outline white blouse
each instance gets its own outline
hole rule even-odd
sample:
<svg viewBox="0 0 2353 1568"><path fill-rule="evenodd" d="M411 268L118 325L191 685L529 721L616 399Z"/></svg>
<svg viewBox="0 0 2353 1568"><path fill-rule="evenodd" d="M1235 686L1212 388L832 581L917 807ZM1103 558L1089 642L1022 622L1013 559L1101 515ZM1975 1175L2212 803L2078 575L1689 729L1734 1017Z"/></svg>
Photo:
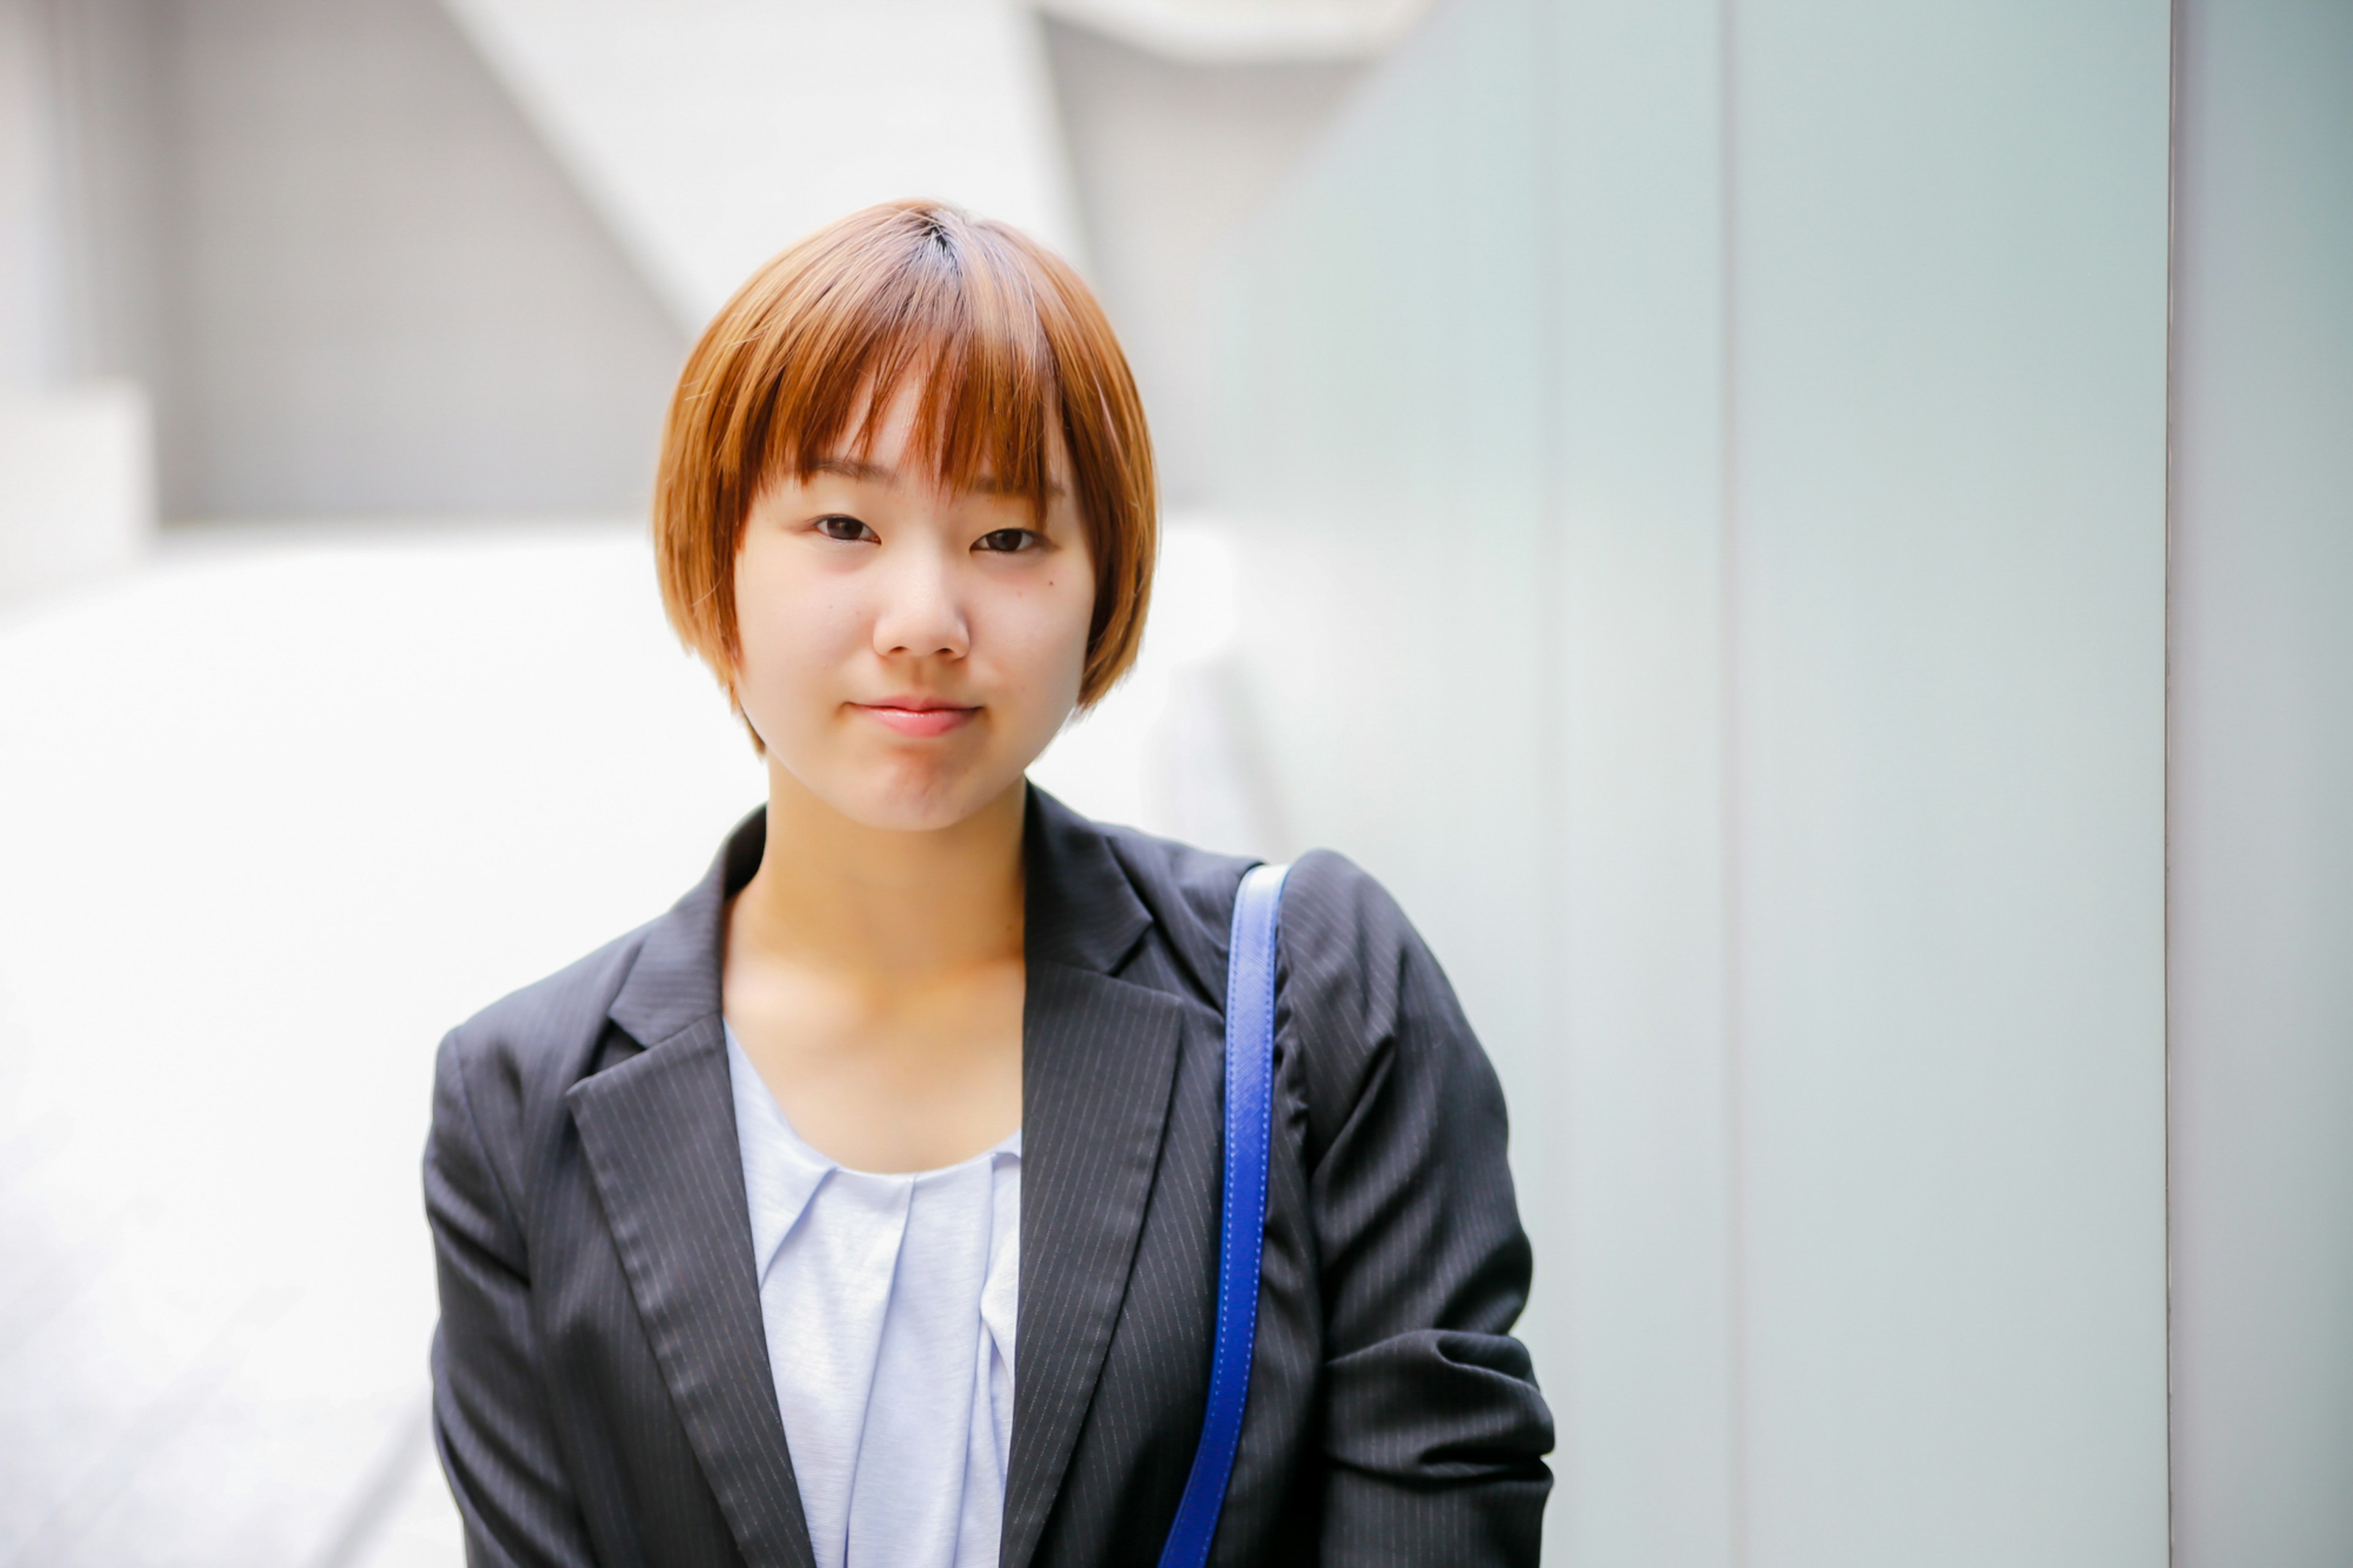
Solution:
<svg viewBox="0 0 2353 1568"><path fill-rule="evenodd" d="M880 1174L844 1168L799 1139L729 1027L726 1037L755 1266L776 1391L818 1568L995 1568L1012 1418L1018 1243L1020 1133L959 1164L918 1173Z"/></svg>

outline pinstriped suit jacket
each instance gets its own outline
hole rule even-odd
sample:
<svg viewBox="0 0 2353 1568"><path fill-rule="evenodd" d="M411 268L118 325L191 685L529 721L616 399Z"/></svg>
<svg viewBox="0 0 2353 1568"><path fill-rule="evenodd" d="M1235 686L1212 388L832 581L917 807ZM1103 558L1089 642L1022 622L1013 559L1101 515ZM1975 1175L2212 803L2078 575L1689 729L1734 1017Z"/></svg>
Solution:
<svg viewBox="0 0 2353 1568"><path fill-rule="evenodd" d="M663 917L466 1022L442 1043L425 1176L443 1314L433 1349L435 1434L476 1564L808 1568L814 1563L768 1367L721 1026L721 937L725 900L758 867L765 825L757 815L734 832L704 880ZM1301 859L1285 891L1279 982L1276 1118L1254 1379L1213 1563L1533 1564L1552 1431L1524 1349L1506 1333L1523 1304L1531 1264L1505 1163L1500 1089L1435 962L1378 886L1336 855ZM1087 822L1033 788L1029 814L1022 1219L1015 1410L1001 1551L1004 1568L1150 1567L1172 1521L1200 1429L1211 1352L1221 1164L1222 998L1229 918L1244 862Z"/></svg>

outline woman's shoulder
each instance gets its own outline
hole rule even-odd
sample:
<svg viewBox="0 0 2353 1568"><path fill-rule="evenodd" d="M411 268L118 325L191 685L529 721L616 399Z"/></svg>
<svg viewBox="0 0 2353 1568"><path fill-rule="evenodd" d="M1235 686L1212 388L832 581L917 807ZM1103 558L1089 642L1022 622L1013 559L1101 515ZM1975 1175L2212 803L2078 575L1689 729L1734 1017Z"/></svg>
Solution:
<svg viewBox="0 0 2353 1568"><path fill-rule="evenodd" d="M1393 896L1373 874L1341 852L1322 847L1306 850L1290 862L1282 899L1284 933L1312 930L1318 940L1344 934L1351 941L1387 945L1412 938L1412 926ZM1123 860L1151 874L1179 899L1195 918L1223 931L1229 921L1240 880L1261 858L1223 854L1124 829L1113 829Z"/></svg>
<svg viewBox="0 0 2353 1568"><path fill-rule="evenodd" d="M556 971L492 1002L448 1031L442 1042L437 1069L443 1097L467 1104L475 1120L505 1120L527 1113L529 1107L558 1104L572 1086L595 1071L605 1043L612 1007L656 922L647 922Z"/></svg>
<svg viewBox="0 0 2353 1568"><path fill-rule="evenodd" d="M1298 856L1286 877L1280 915L1277 1006L1277 1052L1293 1072L1307 1110L1313 1150L1320 1152L1375 1091L1429 1094L1483 1110L1501 1106L1492 1068L1438 961L1388 889L1374 875L1341 853L1320 848ZM1214 1007L1220 1008L1235 891L1254 858L1217 854L1128 829L1104 827L1105 839L1155 917L1171 949Z"/></svg>
<svg viewBox="0 0 2353 1568"><path fill-rule="evenodd" d="M1374 875L1342 853L1320 847L1297 856L1285 878L1280 924L1280 1002L1289 1016L1317 1020L1318 1032L1366 1039L1394 1035L1399 1011L1435 1002L1444 1012L1453 1012L1453 997L1433 956L1395 898ZM1098 826L1105 840L1180 956L1220 994L1239 881L1260 858L1219 853L1118 826Z"/></svg>
<svg viewBox="0 0 2353 1568"><path fill-rule="evenodd" d="M1408 949L1420 950L1420 940L1397 900L1376 877L1341 852L1315 847L1295 858L1285 879L1282 908L1282 949L1286 966L1312 952L1321 971L1352 960L1388 968ZM1176 935L1208 944L1222 963L1240 880L1262 858L1219 852L1117 825L1093 824L1156 918Z"/></svg>

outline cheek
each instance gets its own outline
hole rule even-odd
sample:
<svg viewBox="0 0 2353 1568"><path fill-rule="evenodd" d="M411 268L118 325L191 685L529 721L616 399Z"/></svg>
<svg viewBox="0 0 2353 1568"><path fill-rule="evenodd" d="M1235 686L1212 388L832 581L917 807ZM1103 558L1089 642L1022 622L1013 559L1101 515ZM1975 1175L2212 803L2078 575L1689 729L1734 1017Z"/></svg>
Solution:
<svg viewBox="0 0 2353 1568"><path fill-rule="evenodd" d="M1080 575L1058 571L1046 579L1004 596L997 606L997 633L1008 671L1041 700L1074 700L1082 674L1092 605L1092 586Z"/></svg>
<svg viewBox="0 0 2353 1568"><path fill-rule="evenodd" d="M842 584L797 567L791 551L760 548L749 542L738 556L734 580L739 641L743 655L738 689L746 699L784 695L821 677L838 663L842 649L857 645L856 607Z"/></svg>

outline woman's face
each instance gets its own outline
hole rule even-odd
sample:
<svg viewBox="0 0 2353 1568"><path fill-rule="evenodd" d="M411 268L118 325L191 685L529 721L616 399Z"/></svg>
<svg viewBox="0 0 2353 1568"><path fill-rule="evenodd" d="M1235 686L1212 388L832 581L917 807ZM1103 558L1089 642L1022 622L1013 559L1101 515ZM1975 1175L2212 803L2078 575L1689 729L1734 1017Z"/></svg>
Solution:
<svg viewBox="0 0 2353 1568"><path fill-rule="evenodd" d="M804 479L784 475L764 488L750 508L733 573L741 650L735 696L776 769L842 816L870 826L922 831L964 822L1015 785L1071 712L1079 694L1093 599L1093 571L1057 431L1049 458L1056 487L1041 521L1026 498L988 489L947 493L909 452L915 399L910 390L894 398L867 458L831 457Z"/></svg>

